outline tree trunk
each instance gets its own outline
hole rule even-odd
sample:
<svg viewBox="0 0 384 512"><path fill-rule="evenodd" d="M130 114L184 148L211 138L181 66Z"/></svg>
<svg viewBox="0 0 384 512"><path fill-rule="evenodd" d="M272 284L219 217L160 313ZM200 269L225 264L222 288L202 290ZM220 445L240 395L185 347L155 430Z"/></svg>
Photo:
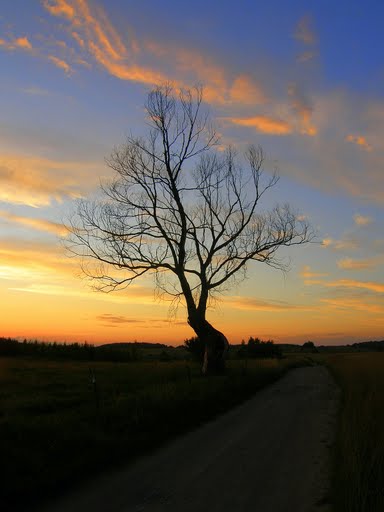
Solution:
<svg viewBox="0 0 384 512"><path fill-rule="evenodd" d="M188 321L189 325L193 328L197 336L204 342L205 348L202 372L205 375L216 375L224 373L225 369L225 359L224 357L229 344L227 338L219 331L212 326L207 320L199 318L197 315L193 315L193 317L189 317Z"/></svg>

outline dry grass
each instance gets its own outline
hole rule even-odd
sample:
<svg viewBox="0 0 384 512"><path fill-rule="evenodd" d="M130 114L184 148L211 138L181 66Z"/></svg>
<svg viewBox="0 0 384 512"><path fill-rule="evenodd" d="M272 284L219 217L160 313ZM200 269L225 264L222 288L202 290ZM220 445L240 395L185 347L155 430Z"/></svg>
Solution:
<svg viewBox="0 0 384 512"><path fill-rule="evenodd" d="M334 497L337 512L384 512L384 353L357 353L325 356L325 360L342 388L343 394L335 454Z"/></svg>
<svg viewBox="0 0 384 512"><path fill-rule="evenodd" d="M61 493L99 472L131 460L136 456L159 445L170 437L188 430L241 402L261 387L277 379L291 366L297 364L296 359L248 361L247 366L241 361L230 361L227 375L218 377L203 378L197 365L181 361L171 362L95 363L91 367L85 362L64 362L11 358L0 358L0 433L1 475L0 500L7 510L26 507L30 511L33 503L39 503L51 494Z"/></svg>

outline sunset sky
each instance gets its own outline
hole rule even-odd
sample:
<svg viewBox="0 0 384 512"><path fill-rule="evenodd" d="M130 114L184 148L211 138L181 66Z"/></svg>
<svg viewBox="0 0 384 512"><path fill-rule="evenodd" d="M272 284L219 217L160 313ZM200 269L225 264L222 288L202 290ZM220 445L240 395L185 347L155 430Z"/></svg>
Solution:
<svg viewBox="0 0 384 512"><path fill-rule="evenodd" d="M281 256L290 260L290 271L285 274L258 263L250 266L247 280L224 295L207 316L234 344L251 335L282 342L336 344L384 338L384 39L383 35L384 3L377 1L297 1L161 0L2 0L0 14L1 113L0 124L0 336L97 343L135 340L179 344L194 333L186 323L186 310L181 306L176 317L170 317L167 303L156 301L151 280L138 281L123 292L112 294L95 293L80 276L79 262L67 256L59 239L66 236L64 224L78 198L90 195L111 172L104 162L115 145L124 142L126 134L146 134L143 104L152 86L168 80L179 86L204 85L205 99L224 144L232 143L243 149L250 143L261 144L267 156L266 169L278 168L281 179L268 195L271 205L287 201L311 222L317 233L317 243L282 251Z"/></svg>

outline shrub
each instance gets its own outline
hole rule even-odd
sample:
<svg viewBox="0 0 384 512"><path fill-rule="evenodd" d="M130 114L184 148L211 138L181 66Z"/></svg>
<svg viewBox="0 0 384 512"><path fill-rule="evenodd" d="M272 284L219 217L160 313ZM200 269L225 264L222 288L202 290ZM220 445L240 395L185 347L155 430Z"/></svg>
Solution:
<svg viewBox="0 0 384 512"><path fill-rule="evenodd" d="M257 338L250 337L247 344L247 356L251 358L282 358L282 352L280 347L274 344L273 340L263 341Z"/></svg>
<svg viewBox="0 0 384 512"><path fill-rule="evenodd" d="M188 351L196 361L201 362L203 362L205 349L204 342L197 337L192 337L190 338L185 340L184 343L185 346Z"/></svg>

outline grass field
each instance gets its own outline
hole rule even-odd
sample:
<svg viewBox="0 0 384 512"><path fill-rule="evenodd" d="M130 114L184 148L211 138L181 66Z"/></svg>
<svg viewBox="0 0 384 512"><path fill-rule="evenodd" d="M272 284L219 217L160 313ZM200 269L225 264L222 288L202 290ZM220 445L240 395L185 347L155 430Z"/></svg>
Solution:
<svg viewBox="0 0 384 512"><path fill-rule="evenodd" d="M353 353L327 356L324 359L334 374L342 389L343 395L339 419L339 427L335 449L334 499L336 512L384 512L384 353Z"/></svg>
<svg viewBox="0 0 384 512"><path fill-rule="evenodd" d="M227 375L218 377L203 378L197 365L183 361L165 362L105 363L65 362L12 358L0 358L0 402L1 504L7 504L6 510L29 509L54 494L62 493L100 472L131 460L136 456L159 445L168 438L192 428L247 398L259 388L275 380L291 366L300 364L297 358L278 360L249 360L246 367L244 361L230 361Z"/></svg>

